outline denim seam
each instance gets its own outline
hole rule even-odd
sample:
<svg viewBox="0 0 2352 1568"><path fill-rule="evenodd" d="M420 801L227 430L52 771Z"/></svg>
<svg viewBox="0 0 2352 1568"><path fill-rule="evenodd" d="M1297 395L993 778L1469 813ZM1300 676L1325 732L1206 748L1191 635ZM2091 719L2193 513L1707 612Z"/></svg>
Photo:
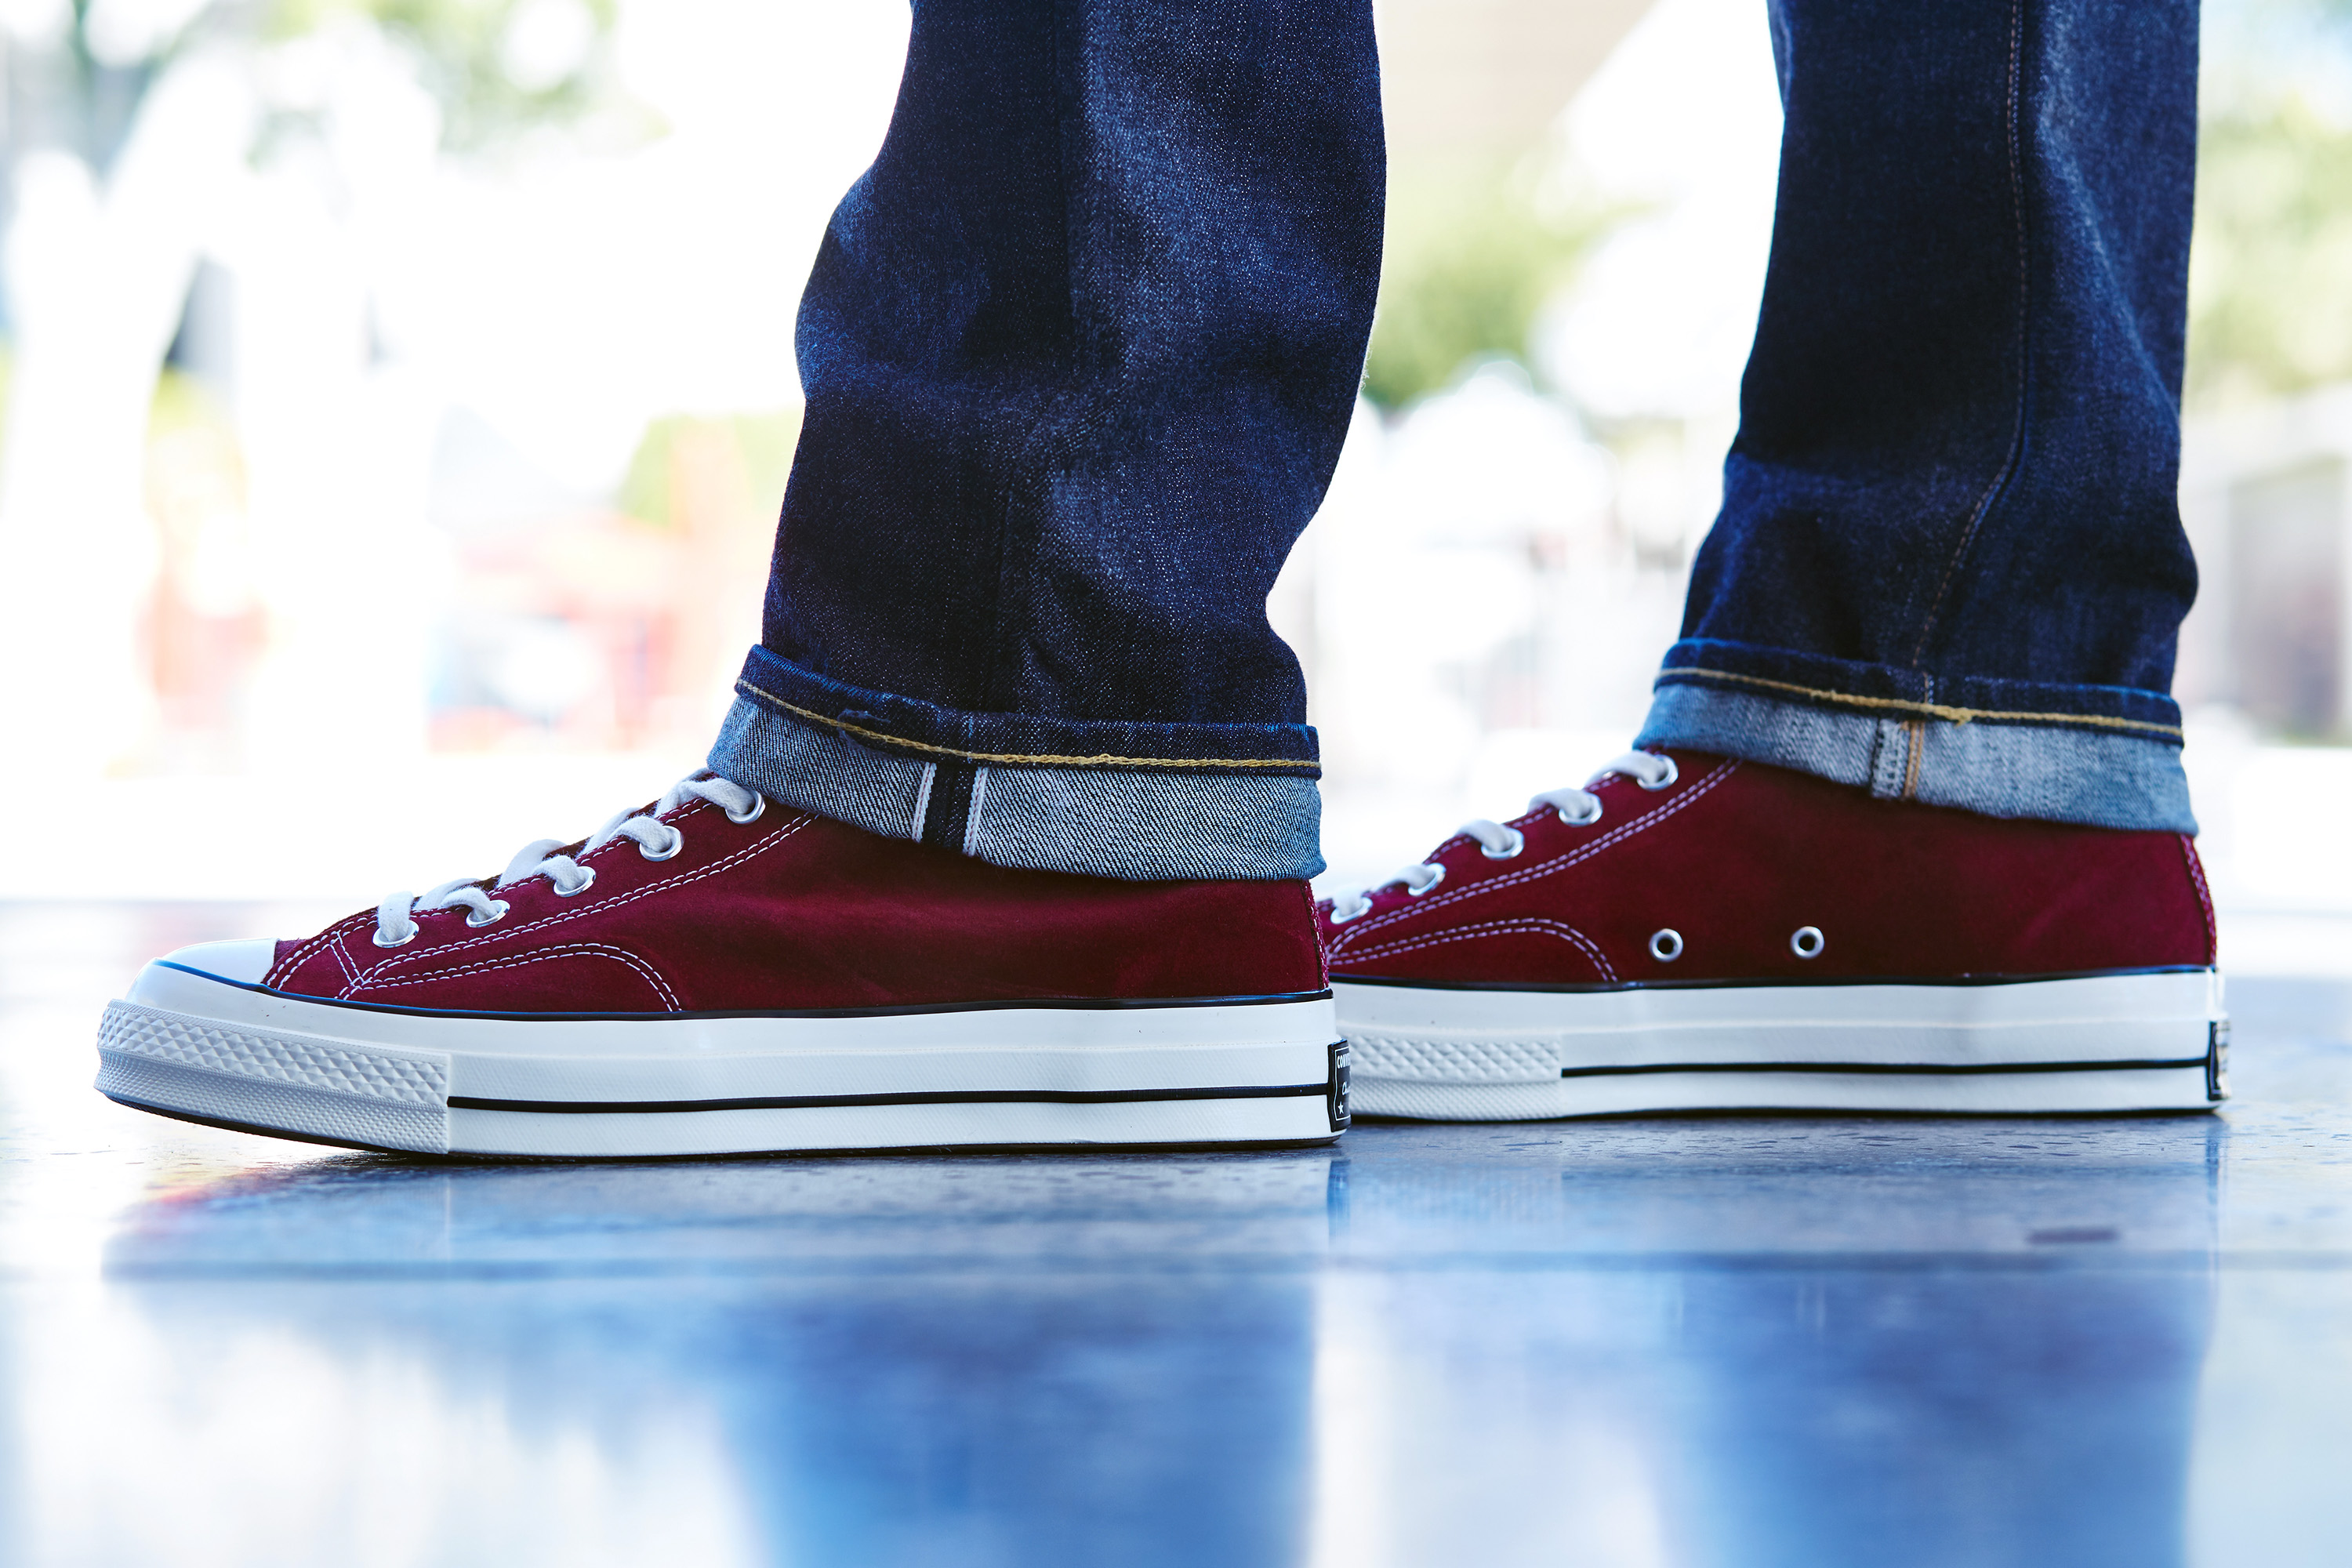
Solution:
<svg viewBox="0 0 2352 1568"><path fill-rule="evenodd" d="M878 748L748 697L739 697L709 760L714 769L794 810L804 810L890 838L910 838L999 866L1142 880L1301 879L1302 909L1307 906L1304 879L1326 868L1312 845L1318 804L1315 781L1284 770L988 766L976 819L965 805L978 765L942 758L937 762ZM910 813L928 768L936 769L919 836Z"/></svg>
<svg viewBox="0 0 2352 1568"><path fill-rule="evenodd" d="M1864 764L1864 773L1874 796L1880 795L1886 770L1886 761L1890 739L1891 721L1874 721L1868 755Z"/></svg>
<svg viewBox="0 0 2352 1568"><path fill-rule="evenodd" d="M2183 733L2181 727L2110 716L1962 708L1902 699L1864 696L1700 667L1674 667L1661 673L1659 684L1665 684L1684 676L1736 683L1800 696L1822 702L1906 713L1962 724L1979 721L2000 723L2074 726L2146 732L2179 739Z"/></svg>
<svg viewBox="0 0 2352 1568"><path fill-rule="evenodd" d="M2031 386L2030 350L2031 260L2021 163L2021 104L2025 0L2013 0L2011 44L2008 140L2019 269L2017 334L2017 394L2011 442L2001 467L1969 517L1962 537L1948 562L1923 622L1911 662L1915 669L1922 661L1944 600L1983 522L2021 467L2028 439Z"/></svg>
<svg viewBox="0 0 2352 1568"><path fill-rule="evenodd" d="M922 766L921 779L911 813L911 825L908 837L913 841L919 843L922 837L929 799L936 775L938 763L926 762Z"/></svg>
<svg viewBox="0 0 2352 1568"><path fill-rule="evenodd" d="M976 846L980 838L982 823L982 807L985 797L989 769L983 765L976 767L968 804L966 826L960 851L967 857L976 857Z"/></svg>
<svg viewBox="0 0 2352 1568"><path fill-rule="evenodd" d="M1916 801L2002 818L2028 818L2138 831L2196 833L2179 741L2159 735L2091 726L1923 722ZM1863 711L1706 681L1662 682L1636 743L1649 749L1681 747L1794 770L1849 786L1864 786L1877 800L1902 799L1911 742L1902 715Z"/></svg>
<svg viewBox="0 0 2352 1568"><path fill-rule="evenodd" d="M1087 756L1033 753L999 753L971 752L919 742L866 728L800 707L745 681L738 681L737 689L806 721L884 745L973 763L1066 767L1202 769L1207 771L1269 767L1313 770L1318 764L1300 759L1150 758L1100 754Z"/></svg>
<svg viewBox="0 0 2352 1568"><path fill-rule="evenodd" d="M1022 684L1014 655L1006 639L1007 605L1018 554L1024 608L1032 598L1036 549L1034 536L1043 510L1052 503L1054 440L1064 434L1068 410L1084 408L1084 398L1071 384L1049 394L1029 425L1008 465L1002 503L997 509L994 568L977 700L963 706L983 711L999 709L1001 690ZM1052 26L1050 76L1055 128L1055 191L1061 206L1061 258L1071 382L1076 384L1087 347L1082 337L1078 284L1080 203L1073 198L1069 146L1074 115L1065 92L1065 24L1058 5ZM978 814L976 799L967 805L965 843L970 844ZM1013 760L955 752L972 762ZM1024 515L1024 487L1034 487L1028 516Z"/></svg>

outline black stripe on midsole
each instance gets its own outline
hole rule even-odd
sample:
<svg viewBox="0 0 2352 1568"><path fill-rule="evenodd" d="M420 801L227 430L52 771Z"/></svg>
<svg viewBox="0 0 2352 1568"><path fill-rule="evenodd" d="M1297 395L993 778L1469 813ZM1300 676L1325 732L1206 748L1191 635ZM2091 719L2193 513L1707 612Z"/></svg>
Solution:
<svg viewBox="0 0 2352 1568"><path fill-rule="evenodd" d="M673 1113L746 1110L766 1110L956 1104L1113 1104L1136 1102L1323 1097L1330 1090L1328 1080L1298 1085L1087 1091L1014 1090L935 1091L898 1094L773 1097L682 1101L615 1102L516 1100L450 1096L446 1102L450 1109L574 1114Z"/></svg>
<svg viewBox="0 0 2352 1568"><path fill-rule="evenodd" d="M1649 980L1605 983L1535 984L1512 982L1466 982L1396 978L1349 973L1335 966L1330 977L1334 985L1373 986L1407 990L1572 995L1730 989L1797 990L1881 986L1932 988L1972 988L2151 975L2217 973L2211 965L2175 965L2111 970L1924 976L1895 975L1750 977L1735 979Z"/></svg>
<svg viewBox="0 0 2352 1568"><path fill-rule="evenodd" d="M1807 1062L1709 1063L1609 1066L1562 1069L1561 1078L1677 1073L1759 1073L1774 1072L1956 1076L2204 1068L2208 1058L2203 1055L2183 1058L1959 1065Z"/></svg>

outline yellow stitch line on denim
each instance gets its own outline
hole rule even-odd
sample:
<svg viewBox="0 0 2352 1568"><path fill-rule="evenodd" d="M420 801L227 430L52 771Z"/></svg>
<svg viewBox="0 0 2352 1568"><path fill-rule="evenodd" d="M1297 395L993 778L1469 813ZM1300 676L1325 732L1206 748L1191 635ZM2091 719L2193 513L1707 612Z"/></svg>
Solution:
<svg viewBox="0 0 2352 1568"><path fill-rule="evenodd" d="M1080 766L1247 768L1265 767L1319 768L1318 762L1300 759L1155 758L1097 754L1091 756L970 752L917 742L866 728L799 707L747 681L739 681L738 689L771 703L790 713L820 725L901 748L971 762Z"/></svg>
<svg viewBox="0 0 2352 1568"><path fill-rule="evenodd" d="M1963 724L1977 720L2076 725L2151 732L2178 737L2183 733L2180 727L2100 715L1969 709L1900 699L1868 697L1809 687L1738 673L1692 667L1674 667L1662 672L1662 679L1686 676L1738 683L1804 696L1826 702L1908 712Z"/></svg>

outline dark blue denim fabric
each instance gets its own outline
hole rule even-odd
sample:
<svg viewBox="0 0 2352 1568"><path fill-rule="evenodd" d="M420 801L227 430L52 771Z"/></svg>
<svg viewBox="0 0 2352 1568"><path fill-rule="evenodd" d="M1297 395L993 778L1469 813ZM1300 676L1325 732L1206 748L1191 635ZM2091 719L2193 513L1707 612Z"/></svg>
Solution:
<svg viewBox="0 0 2352 1568"><path fill-rule="evenodd" d="M2189 826L2177 757L2181 716L2168 694L2179 628L2198 583L2176 501L2186 273L2195 163L2196 0L1774 0L1770 11L1786 118L1771 261L1719 519L1698 553L1681 640L1667 655L1647 741L1696 741L1738 710L1799 704L1839 710L1857 727L1908 723L1910 792L1999 811L1990 777L1918 781L1928 727L1967 724L2092 732L2141 783L2064 814L2127 826ZM1998 768L2002 741L1983 737L1979 766ZM2008 737L2010 752L2040 744L2031 733Z"/></svg>
<svg viewBox="0 0 2352 1568"><path fill-rule="evenodd" d="M742 683L748 699L937 765L963 781L981 763L1317 773L1299 665L1267 623L1265 600L1287 552L1319 504L1349 423L1376 295L1384 177L1376 60L1368 0L918 0L902 90L882 153L836 210L803 300L796 343L808 408L780 530L761 641ZM934 822L943 843L964 824Z"/></svg>
<svg viewBox="0 0 2352 1568"><path fill-rule="evenodd" d="M1327 485L1347 426L1377 286L1383 161L1369 6L1278 0L918 0L907 72L888 142L835 215L803 301L798 351L809 405L778 541L763 630L711 764L794 805L1013 865L1133 877L1306 875L1316 869L1316 751L1296 661L1265 623L1265 595ZM2196 71L2194 0L1771 0L1787 127L1770 269L1720 518L1704 549L1643 742L1701 746L1990 814L2191 831L2168 674L2196 576L2174 503Z"/></svg>
<svg viewBox="0 0 2352 1568"><path fill-rule="evenodd" d="M832 729L875 746L929 760L950 758L968 763L1187 773L1247 772L1314 777L1318 772L1315 731L1303 723L1174 723L1087 719L1019 712L971 712L824 679L762 647L751 650L738 686L772 711ZM1297 666L1285 644L1275 643L1291 665L1295 683Z"/></svg>

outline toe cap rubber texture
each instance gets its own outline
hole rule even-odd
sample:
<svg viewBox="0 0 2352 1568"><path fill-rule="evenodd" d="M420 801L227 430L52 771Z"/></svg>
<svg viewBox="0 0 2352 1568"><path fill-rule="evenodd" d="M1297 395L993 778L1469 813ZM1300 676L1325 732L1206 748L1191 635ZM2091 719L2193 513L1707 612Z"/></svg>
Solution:
<svg viewBox="0 0 2352 1568"><path fill-rule="evenodd" d="M261 984L275 962L278 942L270 938L208 942L183 947L164 956L163 962L239 984Z"/></svg>

